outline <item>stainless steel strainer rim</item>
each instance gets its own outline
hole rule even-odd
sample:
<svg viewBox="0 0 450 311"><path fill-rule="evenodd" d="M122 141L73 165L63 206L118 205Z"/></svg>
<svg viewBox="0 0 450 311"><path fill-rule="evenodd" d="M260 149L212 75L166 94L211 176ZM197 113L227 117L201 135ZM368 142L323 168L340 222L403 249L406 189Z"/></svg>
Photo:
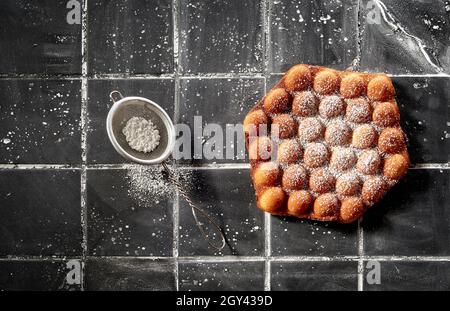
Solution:
<svg viewBox="0 0 450 311"><path fill-rule="evenodd" d="M163 108L156 103L148 99L143 97L133 96L126 96L128 97L123 97L119 100L114 102L113 106L109 110L106 121L107 134L113 146L118 153L124 157L130 160L143 164L156 164L161 163L169 157L172 152L175 142L175 132L174 125L168 114L164 110ZM117 110L125 103L134 100L141 101L145 102L150 105L155 109L156 109L159 115L167 129L168 135L168 142L166 150L158 157L154 159L142 159L134 156L130 154L125 150L121 147L116 138L112 127L112 123L113 117Z"/></svg>

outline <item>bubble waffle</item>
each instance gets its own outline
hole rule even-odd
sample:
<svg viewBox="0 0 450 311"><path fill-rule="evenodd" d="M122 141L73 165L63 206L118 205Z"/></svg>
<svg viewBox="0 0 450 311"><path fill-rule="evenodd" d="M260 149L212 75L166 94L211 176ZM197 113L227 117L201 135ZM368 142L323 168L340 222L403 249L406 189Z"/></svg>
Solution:
<svg viewBox="0 0 450 311"><path fill-rule="evenodd" d="M404 133L400 126L400 114L395 98L395 91L390 78L383 74L371 74L337 70L303 64L292 67L274 87L253 107L244 120L244 127L251 166L251 174L256 193L257 207L272 214L326 221L350 223L358 219L367 209L375 204L406 173L410 163Z"/></svg>

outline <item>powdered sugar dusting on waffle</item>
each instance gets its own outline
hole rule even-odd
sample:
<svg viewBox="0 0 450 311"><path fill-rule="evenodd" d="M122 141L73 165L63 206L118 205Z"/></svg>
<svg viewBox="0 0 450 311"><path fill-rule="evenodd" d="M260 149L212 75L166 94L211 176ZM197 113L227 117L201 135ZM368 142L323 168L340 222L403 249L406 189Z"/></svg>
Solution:
<svg viewBox="0 0 450 311"><path fill-rule="evenodd" d="M343 114L344 110L344 101L339 96L335 95L333 95L329 96L323 97L320 103L319 109L319 113L322 118L334 118L339 116L339 115Z"/></svg>
<svg viewBox="0 0 450 311"><path fill-rule="evenodd" d="M392 115L392 107L398 110L394 97L395 91L389 78L382 74L371 74L352 72L342 72L322 67L305 65L296 65L288 71L281 81L274 88L277 94L282 94L284 98L279 97L271 103L271 90L263 100L264 106L259 102L253 109L262 109L267 116L267 120L280 128L281 140L275 140L278 145L277 162L282 172L282 178L274 179L263 187L256 187L258 207L270 213L322 220L332 220L346 223L355 221L404 175L409 164L409 157L405 145L401 145L391 153L381 152L378 147L380 135L385 137L391 127L401 130L398 117L390 118L398 123L389 124L389 128L376 125L372 120L373 109L378 106L391 110L385 112ZM289 103L288 108L280 113L274 113L280 101ZM252 177L256 174L258 161L252 161ZM307 192L314 198L313 203L309 202L307 195L295 193L299 191ZM339 204L335 207L335 200L330 200L330 195L337 197ZM396 157L385 163L386 158L390 157L395 153ZM306 201L301 203L298 197L304 197ZM305 214L305 202L309 203ZM392 104L378 105L387 101ZM295 213L296 209L303 212ZM288 200L292 194L293 200Z"/></svg>

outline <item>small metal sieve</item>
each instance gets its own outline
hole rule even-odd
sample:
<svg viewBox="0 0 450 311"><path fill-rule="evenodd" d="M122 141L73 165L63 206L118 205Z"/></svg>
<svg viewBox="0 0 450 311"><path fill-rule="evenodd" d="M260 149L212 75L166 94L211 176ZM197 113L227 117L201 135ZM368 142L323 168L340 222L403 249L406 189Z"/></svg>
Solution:
<svg viewBox="0 0 450 311"><path fill-rule="evenodd" d="M110 96L114 103L108 114L106 123L108 136L112 144L118 153L124 157L136 162L143 164L157 164L161 163L167 159L171 153L175 142L175 133L174 126L170 118L162 108L151 100L141 97L123 97L121 93L117 91L112 91ZM149 153L140 152L131 148L126 140L122 130L125 126L128 120L135 116L139 116L151 121L159 131L160 137L160 143L156 149ZM114 97L116 94L120 99L116 101Z"/></svg>
<svg viewBox="0 0 450 311"><path fill-rule="evenodd" d="M226 239L222 229L215 219L209 215L206 211L196 206L191 199L178 179L176 173L171 169L166 161L171 154L175 143L175 129L172 121L166 112L156 103L148 99L141 97L124 97L119 91L115 90L110 93L110 97L114 103L107 116L106 125L108 136L113 146L120 155L127 159L143 164L161 164L167 173L169 180L174 184L178 191L191 207L194 218L198 227L209 245L219 251L223 249L226 244ZM131 117L142 117L152 122L156 126L159 131L160 137L160 142L157 148L149 153L139 152L131 148L126 140L122 130ZM219 233L222 240L220 246L216 245L208 235L204 227L204 224L198 220L197 212L203 216L215 230Z"/></svg>

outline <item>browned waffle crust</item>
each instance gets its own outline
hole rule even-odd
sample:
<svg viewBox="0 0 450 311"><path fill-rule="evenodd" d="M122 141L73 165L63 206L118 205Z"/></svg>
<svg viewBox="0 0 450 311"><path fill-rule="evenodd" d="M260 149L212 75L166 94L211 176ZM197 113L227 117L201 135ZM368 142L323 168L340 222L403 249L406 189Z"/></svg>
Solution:
<svg viewBox="0 0 450 311"><path fill-rule="evenodd" d="M370 207L374 205L396 182L406 174L409 164L409 159L404 133L400 126L400 114L395 98L395 91L390 78L383 74L372 74L335 70L327 68L300 64L292 67L274 87L253 107L244 120L244 125L251 166L251 175L256 194L257 206L264 211L277 215L288 215L301 218L348 223L355 221Z"/></svg>

